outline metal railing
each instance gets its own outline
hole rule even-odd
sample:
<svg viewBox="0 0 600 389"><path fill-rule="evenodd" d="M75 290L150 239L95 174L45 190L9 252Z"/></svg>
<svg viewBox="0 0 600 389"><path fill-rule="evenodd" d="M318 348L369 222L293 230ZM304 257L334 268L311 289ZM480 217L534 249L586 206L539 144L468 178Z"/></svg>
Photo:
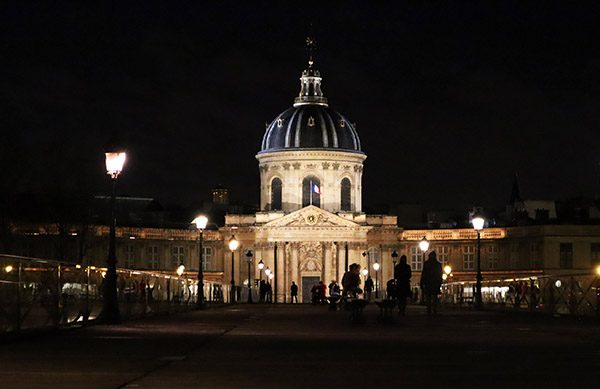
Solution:
<svg viewBox="0 0 600 389"><path fill-rule="evenodd" d="M103 290L105 269L92 266L83 267L75 264L32 258L4 255L0 255L0 332L18 331L28 329L39 329L78 324L83 324L98 317L103 306ZM193 309L197 301L198 280L153 272L124 269L117 269L119 307L123 320L158 313L171 313ZM207 301L223 301L223 297L221 284L204 281L204 296Z"/></svg>
<svg viewBox="0 0 600 389"><path fill-rule="evenodd" d="M490 309L510 311L522 311L537 312L555 315L600 316L600 276L587 273L585 274L550 275L523 278L486 281L482 282L482 298L485 309ZM447 283L442 286L441 302L448 304L468 305L473 304L475 281L471 282L459 282Z"/></svg>

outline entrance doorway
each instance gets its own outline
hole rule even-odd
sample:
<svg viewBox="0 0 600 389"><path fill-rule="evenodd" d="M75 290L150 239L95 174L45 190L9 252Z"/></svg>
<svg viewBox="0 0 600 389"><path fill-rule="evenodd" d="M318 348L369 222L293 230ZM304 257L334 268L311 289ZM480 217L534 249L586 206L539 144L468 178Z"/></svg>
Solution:
<svg viewBox="0 0 600 389"><path fill-rule="evenodd" d="M313 286L319 283L320 279L320 277L302 277L302 303L310 303L311 301L311 290Z"/></svg>

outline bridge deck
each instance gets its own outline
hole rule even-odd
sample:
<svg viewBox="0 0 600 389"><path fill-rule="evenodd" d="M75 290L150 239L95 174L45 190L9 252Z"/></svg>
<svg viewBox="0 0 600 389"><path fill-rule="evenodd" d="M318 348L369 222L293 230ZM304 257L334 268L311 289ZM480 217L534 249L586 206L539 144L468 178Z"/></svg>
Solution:
<svg viewBox="0 0 600 389"><path fill-rule="evenodd" d="M596 373L600 364L600 324L595 321L488 312L479 313L467 310L443 310L438 317L427 317L422 307L410 306L405 317L395 317L395 324L385 324L378 321L379 309L373 303L364 310L366 324L358 326L348 322L349 311L332 312L321 306L291 305L239 305L127 322L120 326L93 326L8 341L4 338L0 353L0 386L15 388L51 387L76 388L254 387L269 388L314 387L362 387L369 385L384 387L462 386L485 387L529 386L550 387L596 386Z"/></svg>

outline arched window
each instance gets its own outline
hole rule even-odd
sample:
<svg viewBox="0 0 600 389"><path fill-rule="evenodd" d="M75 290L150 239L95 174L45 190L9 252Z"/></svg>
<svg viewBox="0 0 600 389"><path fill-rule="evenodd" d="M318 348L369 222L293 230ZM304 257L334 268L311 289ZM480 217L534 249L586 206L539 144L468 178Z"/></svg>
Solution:
<svg viewBox="0 0 600 389"><path fill-rule="evenodd" d="M341 182L341 207L340 207L342 211L351 211L351 183L349 179L348 178L344 178Z"/></svg>
<svg viewBox="0 0 600 389"><path fill-rule="evenodd" d="M304 207L311 204L320 207L320 197L321 195L317 192L321 191L322 193L320 181L316 176L311 175L304 178L302 184L302 206Z"/></svg>
<svg viewBox="0 0 600 389"><path fill-rule="evenodd" d="M376 262L380 262L379 259L379 252L377 247L370 247L368 251L369 263L370 261L371 265Z"/></svg>
<svg viewBox="0 0 600 389"><path fill-rule="evenodd" d="M271 210L282 210L282 180L276 177L271 182Z"/></svg>

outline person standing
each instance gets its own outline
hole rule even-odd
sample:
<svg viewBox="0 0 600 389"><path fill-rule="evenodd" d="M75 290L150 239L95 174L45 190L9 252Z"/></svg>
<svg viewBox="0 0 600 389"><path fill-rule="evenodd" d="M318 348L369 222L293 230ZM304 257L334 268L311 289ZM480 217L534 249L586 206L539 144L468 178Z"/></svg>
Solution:
<svg viewBox="0 0 600 389"><path fill-rule="evenodd" d="M342 289L343 287L342 299L346 298L349 296L356 299L356 295L362 293L362 289L359 287L360 283L360 273L359 275L360 267L358 264L354 263L349 266L349 270L344 273L342 280Z"/></svg>
<svg viewBox="0 0 600 389"><path fill-rule="evenodd" d="M394 278L396 281L396 295L399 301L398 303L399 309L399 314L404 315L406 307L407 302L407 298L412 295L410 282L412 275L411 267L407 263L407 259L406 255L402 255L399 262L394 269Z"/></svg>
<svg viewBox="0 0 600 389"><path fill-rule="evenodd" d="M297 304L298 302L298 297L297 299L298 291L298 287L294 281L292 281L291 290L291 303L294 303L294 299Z"/></svg>
<svg viewBox="0 0 600 389"><path fill-rule="evenodd" d="M374 291L374 284L372 279L370 275L369 275L364 285L365 295L366 300L369 301L371 300L373 289Z"/></svg>
<svg viewBox="0 0 600 389"><path fill-rule="evenodd" d="M438 303L438 296L441 292L440 290L442 283L442 277L443 273L441 264L437 260L435 251L433 251L429 254L428 259L424 264L420 282L421 286L427 306L427 314L430 315L433 311L433 315L437 315Z"/></svg>

